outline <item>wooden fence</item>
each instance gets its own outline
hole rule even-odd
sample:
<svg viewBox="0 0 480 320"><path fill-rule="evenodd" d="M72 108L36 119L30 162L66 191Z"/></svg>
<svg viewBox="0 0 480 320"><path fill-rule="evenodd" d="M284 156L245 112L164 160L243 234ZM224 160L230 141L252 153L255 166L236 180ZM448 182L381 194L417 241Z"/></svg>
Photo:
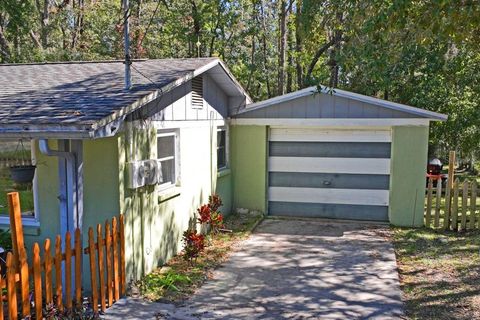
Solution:
<svg viewBox="0 0 480 320"><path fill-rule="evenodd" d="M466 181L460 182L457 178L453 184L447 182L447 186L442 191L442 182L438 181L435 188L433 179L429 179L428 183L427 192L425 218L425 226L437 229L460 231L480 229L480 212L477 210L480 209L480 196L476 180L470 181Z"/></svg>
<svg viewBox="0 0 480 320"><path fill-rule="evenodd" d="M14 320L19 318L19 312L21 308L21 318L31 317L37 319L43 319L45 308L54 306L61 314L72 312L73 309L81 307L86 297L90 301L93 312L103 311L125 294L126 290L124 219L121 214L118 220L114 217L111 223L107 220L103 226L99 224L96 229L96 242L93 228L89 228L87 248L82 248L82 235L80 230L76 228L72 247L72 236L68 231L63 239L58 235L55 240L55 246L52 254L52 244L50 239L46 239L41 250L38 243L33 244L31 261L28 261L23 239L23 231L20 214L20 206L18 193L8 193L8 199L12 234L13 252L7 254L6 265L6 276L0 278L0 287L6 294L0 302L0 320L5 319L4 300L8 309L8 320ZM91 291L89 295L85 296L82 287L82 260L83 256L88 256Z"/></svg>

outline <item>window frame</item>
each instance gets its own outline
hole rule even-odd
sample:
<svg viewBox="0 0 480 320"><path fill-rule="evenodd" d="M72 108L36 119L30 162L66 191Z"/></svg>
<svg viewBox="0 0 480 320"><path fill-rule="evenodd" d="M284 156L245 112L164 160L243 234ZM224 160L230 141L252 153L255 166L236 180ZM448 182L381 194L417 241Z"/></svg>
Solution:
<svg viewBox="0 0 480 320"><path fill-rule="evenodd" d="M164 137L168 137L173 136L174 140L174 153L173 157L174 163L174 183L170 182L159 184L157 185L158 191L162 192L179 186L180 180L180 160L179 156L180 154L179 150L180 150L179 142L180 138L178 129L168 129L164 130L157 130L157 136L156 134L157 144L157 161L161 162L171 160L171 156L163 158L159 158L158 151L158 139Z"/></svg>
<svg viewBox="0 0 480 320"><path fill-rule="evenodd" d="M21 217L22 221L22 224L27 227L39 227L40 225L39 205L38 192L38 179L37 170L35 170L34 178L32 182L33 204L34 204L33 215L24 215L23 211ZM37 141L33 139L30 140L31 158L32 164L36 165L37 161L36 156L36 145ZM0 225L10 225L10 218L8 214L4 215L0 215Z"/></svg>
<svg viewBox="0 0 480 320"><path fill-rule="evenodd" d="M217 133L216 149L217 165L217 172L219 172L224 171L229 169L229 129L227 125L222 125L224 126L218 126L216 131ZM224 131L225 133L225 139L224 154L225 162L224 166L220 167L219 168L218 159L218 151L220 147L219 144L218 137L218 133Z"/></svg>

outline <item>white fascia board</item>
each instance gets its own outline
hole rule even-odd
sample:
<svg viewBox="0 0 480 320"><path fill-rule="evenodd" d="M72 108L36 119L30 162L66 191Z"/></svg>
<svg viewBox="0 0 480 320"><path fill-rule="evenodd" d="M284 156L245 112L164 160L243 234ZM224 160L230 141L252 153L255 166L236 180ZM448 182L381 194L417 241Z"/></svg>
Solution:
<svg viewBox="0 0 480 320"><path fill-rule="evenodd" d="M229 119L231 125L253 125L279 127L311 127L336 128L340 127L359 128L369 128L373 127L384 128L388 128L394 126L429 126L429 119L421 118L406 118L402 119L388 118L360 118L362 119L354 118L322 119L288 118L235 118L230 120Z"/></svg>
<svg viewBox="0 0 480 320"><path fill-rule="evenodd" d="M331 89L321 85L321 93L318 91L317 87L313 86L304 89L269 99L260 102L247 105L245 109L237 114L243 114L255 110L265 108L270 106L313 94L328 94L367 103L369 104L387 108L393 110L404 112L417 115L426 118L437 121L444 121L448 119L447 115L442 114L414 107L402 104L380 99L343 90L339 89Z"/></svg>

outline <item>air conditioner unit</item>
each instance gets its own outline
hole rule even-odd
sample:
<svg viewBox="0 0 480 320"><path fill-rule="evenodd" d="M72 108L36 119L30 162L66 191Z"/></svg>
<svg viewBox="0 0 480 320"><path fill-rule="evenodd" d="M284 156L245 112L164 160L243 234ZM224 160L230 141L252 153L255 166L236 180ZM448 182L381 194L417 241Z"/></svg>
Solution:
<svg viewBox="0 0 480 320"><path fill-rule="evenodd" d="M150 160L146 160L131 162L127 164L128 168L128 175L127 182L128 188L134 189L142 187L148 185L153 185L159 183L163 181L162 174L161 166L161 162L155 159Z"/></svg>

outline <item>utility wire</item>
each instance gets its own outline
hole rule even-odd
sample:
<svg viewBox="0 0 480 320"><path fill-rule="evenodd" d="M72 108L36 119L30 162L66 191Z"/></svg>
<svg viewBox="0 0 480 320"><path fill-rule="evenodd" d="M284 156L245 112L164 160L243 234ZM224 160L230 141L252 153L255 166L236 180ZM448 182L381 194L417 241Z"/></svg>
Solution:
<svg viewBox="0 0 480 320"><path fill-rule="evenodd" d="M157 5L155 9L150 18L149 23L148 23L144 33L137 47L137 48L141 48L143 41L145 38L149 30L154 18L156 15L158 10L161 3L161 0L158 0Z"/></svg>

